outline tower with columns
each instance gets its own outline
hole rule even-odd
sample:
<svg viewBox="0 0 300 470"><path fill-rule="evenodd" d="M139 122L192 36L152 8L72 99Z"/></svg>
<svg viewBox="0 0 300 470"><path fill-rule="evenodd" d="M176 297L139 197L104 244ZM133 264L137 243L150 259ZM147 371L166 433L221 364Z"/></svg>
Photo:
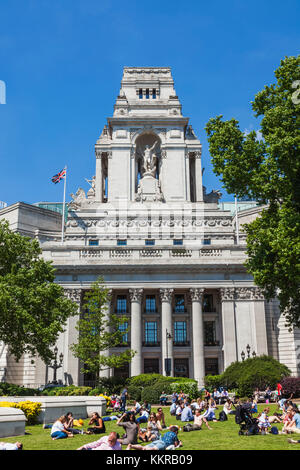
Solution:
<svg viewBox="0 0 300 470"><path fill-rule="evenodd" d="M77 301L79 316L84 293L101 274L112 295L107 311L127 316L128 332L124 333L123 344L105 354L118 353L126 346L137 352L128 367L102 372L105 377L117 375L132 376L149 372L192 377L198 381L199 387L203 387L205 375L220 373L234 361L241 360L241 353L249 345L252 353L280 356L280 346L272 326L279 318L275 307L271 309L245 269L246 245L243 233L236 239L235 218L230 211L220 210L218 202L221 195L217 190L207 193L202 180L201 156L202 146L186 116L182 112L182 106L174 88L174 81L169 67L124 67L120 90L115 103L112 117L108 118L95 145L95 175L86 180L87 189L80 188L72 196L65 228L65 242L61 243L60 234L55 226L39 226L38 217L33 235L39 240L44 258L53 262L56 269L56 281L64 287L67 295ZM58 348L64 355L63 367L58 371L63 382L89 385L91 379L80 372L82 366L69 350L69 345L76 340L75 317L67 322L66 331L59 337ZM31 380L27 383L23 376L18 381L28 385L36 385L45 374L45 365L37 361L30 373ZM26 227L26 204L16 208L24 219L22 227ZM6 358L6 365L12 359Z"/></svg>

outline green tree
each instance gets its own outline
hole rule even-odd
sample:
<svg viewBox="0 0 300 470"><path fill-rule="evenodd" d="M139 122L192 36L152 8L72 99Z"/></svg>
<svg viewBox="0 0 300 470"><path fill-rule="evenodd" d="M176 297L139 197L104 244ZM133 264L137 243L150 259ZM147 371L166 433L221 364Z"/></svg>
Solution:
<svg viewBox="0 0 300 470"><path fill-rule="evenodd" d="M63 288L54 282L55 278L55 270L51 262L47 262L40 257L42 253L37 240L33 240L9 229L8 221L0 220L0 340L9 347L9 351L18 361L24 353L29 353L33 356L38 354L46 363L54 356L51 349L56 343L59 333L64 331L64 325L68 317L77 313L77 305L65 297Z"/></svg>
<svg viewBox="0 0 300 470"><path fill-rule="evenodd" d="M247 234L247 249L248 259L245 266L253 276L255 283L263 289L268 300L277 296L280 303L280 308L286 317L287 324L291 327L300 326L300 153L300 101L295 87L300 84L300 57L286 57L275 72L277 82L268 86L256 95L251 105L256 117L260 119L260 134L253 131L246 135L240 129L238 121L234 119L223 121L221 116L210 119L205 128L207 133L214 171L220 178L227 191L239 197L247 196L266 206L257 219L243 228Z"/></svg>
<svg viewBox="0 0 300 470"><path fill-rule="evenodd" d="M81 316L77 323L76 328L79 333L77 343L72 344L70 348L75 356L80 359L83 363L82 373L91 373L95 375L96 384L99 382L100 371L111 368L118 368L130 362L136 351L126 349L118 354L106 353L111 348L117 347L124 342L124 337L129 329L124 327L128 320L126 316L121 316L109 313L107 305L110 299L109 289L106 288L101 277L97 281L93 283L92 288L85 294Z"/></svg>

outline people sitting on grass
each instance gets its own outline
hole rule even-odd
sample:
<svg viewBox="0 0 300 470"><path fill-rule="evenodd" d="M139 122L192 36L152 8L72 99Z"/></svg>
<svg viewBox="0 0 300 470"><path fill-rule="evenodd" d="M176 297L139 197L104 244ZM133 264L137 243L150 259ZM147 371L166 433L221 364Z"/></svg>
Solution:
<svg viewBox="0 0 300 470"><path fill-rule="evenodd" d="M167 402L167 395L163 390L160 396L160 404L163 406L165 406Z"/></svg>
<svg viewBox="0 0 300 470"><path fill-rule="evenodd" d="M136 419L136 421L139 425L141 423L145 423L147 422L149 417L149 413L147 409L143 406L142 407L140 412L140 416Z"/></svg>
<svg viewBox="0 0 300 470"><path fill-rule="evenodd" d="M132 412L136 415L140 412L141 408L141 406L139 402L135 400L134 399L134 404L130 411Z"/></svg>
<svg viewBox="0 0 300 470"><path fill-rule="evenodd" d="M223 406L223 410L227 416L229 414L234 414L235 412L234 408L233 410L233 405L231 400L228 398L225 402Z"/></svg>
<svg viewBox="0 0 300 470"><path fill-rule="evenodd" d="M117 421L116 425L123 427L125 431L125 434L120 438L118 440L122 445L135 444L137 443L137 439L139 431L139 425L136 421L135 414L132 412L126 412L122 414L122 415Z"/></svg>
<svg viewBox="0 0 300 470"><path fill-rule="evenodd" d="M166 428L165 417L163 410L161 407L159 407L156 414L157 418L161 425L162 429L165 429Z"/></svg>
<svg viewBox="0 0 300 470"><path fill-rule="evenodd" d="M101 434L106 432L106 430L104 422L102 418L99 414L98 412L94 412L88 424L91 427L88 427L87 432L87 434Z"/></svg>
<svg viewBox="0 0 300 470"><path fill-rule="evenodd" d="M192 423L189 423L185 426L183 428L184 431L188 431L201 430L203 421L201 417L201 413L199 409L196 409L194 419Z"/></svg>
<svg viewBox="0 0 300 470"><path fill-rule="evenodd" d="M258 416L258 426L261 432L261 434L263 434L267 433L269 427L271 427L271 425L268 418L269 408L265 408L262 413L261 412Z"/></svg>
<svg viewBox="0 0 300 470"><path fill-rule="evenodd" d="M121 443L117 441L118 436L116 432L111 432L108 436L104 436L98 440L84 445L78 448L77 450L122 450L122 448Z"/></svg>
<svg viewBox="0 0 300 470"><path fill-rule="evenodd" d="M148 441L154 441L160 439L161 435L162 427L160 422L157 417L156 413L151 412L147 426L146 439Z"/></svg>
<svg viewBox="0 0 300 470"><path fill-rule="evenodd" d="M205 410L205 412L200 416L201 420L201 427L203 421L209 430L213 429L208 425L209 421L212 421L217 422L217 420L215 414L215 408L210 407L209 403L207 403Z"/></svg>
<svg viewBox="0 0 300 470"><path fill-rule="evenodd" d="M225 403L226 401L229 397L228 391L226 389L222 389L221 396L221 403Z"/></svg>
<svg viewBox="0 0 300 470"><path fill-rule="evenodd" d="M21 442L17 441L16 443L0 442L0 450L23 450L23 444Z"/></svg>
<svg viewBox="0 0 300 470"><path fill-rule="evenodd" d="M64 425L65 429L73 434L73 435L78 434L83 434L86 432L82 429L76 429L74 426L74 420L73 416L71 412L68 412L65 416L65 421Z"/></svg>
<svg viewBox="0 0 300 470"><path fill-rule="evenodd" d="M184 406L184 404L180 402L177 402L176 410L175 414L176 418L176 420L181 420L181 416Z"/></svg>
<svg viewBox="0 0 300 470"><path fill-rule="evenodd" d="M65 428L65 424L66 420L65 416L62 416L55 421L51 428L51 432L50 433L52 440L55 440L64 438L73 437L73 433L69 431Z"/></svg>
<svg viewBox="0 0 300 470"><path fill-rule="evenodd" d="M293 408L290 411L290 415L291 419L287 426L285 427L285 431L288 433L299 433L300 435L300 413L298 412Z"/></svg>
<svg viewBox="0 0 300 470"><path fill-rule="evenodd" d="M258 413L257 402L257 401L254 397L251 404L251 411L252 415L254 413Z"/></svg>
<svg viewBox="0 0 300 470"><path fill-rule="evenodd" d="M139 445L140 444L135 445L129 444L125 450L129 450L133 449L146 451L149 450L151 451L156 450L165 450L169 448L176 448L182 446L181 442L178 438L178 426L171 426L169 431L163 435L160 439L156 440L149 444L145 446Z"/></svg>
<svg viewBox="0 0 300 470"><path fill-rule="evenodd" d="M192 411L191 406L192 405L188 404L182 409L181 417L181 421L184 422L194 421L194 417Z"/></svg>
<svg viewBox="0 0 300 470"><path fill-rule="evenodd" d="M175 416L176 414L177 402L172 402L171 406L170 407L170 414L171 416Z"/></svg>

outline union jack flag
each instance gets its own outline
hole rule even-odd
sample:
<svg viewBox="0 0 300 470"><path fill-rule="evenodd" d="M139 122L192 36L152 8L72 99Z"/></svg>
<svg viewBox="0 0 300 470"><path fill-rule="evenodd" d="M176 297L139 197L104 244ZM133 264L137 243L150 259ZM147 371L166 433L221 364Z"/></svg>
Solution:
<svg viewBox="0 0 300 470"><path fill-rule="evenodd" d="M51 180L52 180L52 182L56 184L62 180L60 179L63 179L66 175L66 168L64 168L64 169L60 171L60 172L53 176Z"/></svg>

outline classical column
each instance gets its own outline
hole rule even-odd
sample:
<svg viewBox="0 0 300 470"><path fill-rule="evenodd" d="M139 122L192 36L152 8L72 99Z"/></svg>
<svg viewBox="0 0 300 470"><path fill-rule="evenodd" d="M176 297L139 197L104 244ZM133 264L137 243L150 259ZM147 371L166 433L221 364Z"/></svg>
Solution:
<svg viewBox="0 0 300 470"><path fill-rule="evenodd" d="M196 152L195 153L195 169L196 197L196 201L203 201L203 194L202 177L202 173L201 156L201 152L200 150Z"/></svg>
<svg viewBox="0 0 300 470"><path fill-rule="evenodd" d="M190 180L190 153L188 152L186 152L185 157L185 186L186 200L189 201L191 200L191 195Z"/></svg>
<svg viewBox="0 0 300 470"><path fill-rule="evenodd" d="M192 303L192 328L193 350L194 377L198 382L198 387L203 387L204 385L205 368L204 347L204 331L203 322L202 301L204 290L204 288L191 288L190 291L190 296Z"/></svg>
<svg viewBox="0 0 300 470"><path fill-rule="evenodd" d="M65 289L64 292L67 297L77 303L78 309L78 314L75 316L69 317L67 321L66 336L67 334L66 349L64 352L64 361L63 365L67 380L67 384L72 384L79 385L80 377L80 366L79 359L74 356L70 350L69 346L72 344L77 342L78 338L78 332L76 329L76 325L79 319L80 315L81 302L82 294L82 290L78 288L71 289Z"/></svg>
<svg viewBox="0 0 300 470"><path fill-rule="evenodd" d="M166 289L160 289L160 297L162 305L161 314L161 328L162 350L162 367L163 375L167 375L165 364L165 359L171 359L171 365L170 376L173 376L174 372L173 344L173 335L172 312L172 301L174 289L164 288Z"/></svg>
<svg viewBox="0 0 300 470"><path fill-rule="evenodd" d="M142 373L142 317L141 306L143 291L143 289L137 288L133 289L130 289L129 292L131 303L131 328L130 326L131 334L131 349L136 352L136 353L131 362L131 376L135 376Z"/></svg>
<svg viewBox="0 0 300 470"><path fill-rule="evenodd" d="M108 299L104 307L104 314L105 314L104 318L107 322L109 320L111 308L111 301L112 289L109 289L108 294ZM111 374L111 369L106 369L102 371L101 370L99 376L105 378L109 378ZM102 352L103 356L109 356L110 354L110 350L108 349ZM109 333L110 329L108 325L106 328L106 332L107 330Z"/></svg>
<svg viewBox="0 0 300 470"><path fill-rule="evenodd" d="M220 294L222 309L222 319L223 341L224 365L224 370L233 362L238 361L237 352L236 322L235 315L235 288L220 288Z"/></svg>
<svg viewBox="0 0 300 470"><path fill-rule="evenodd" d="M104 202L103 201L103 177L102 164L102 160L103 152L98 149L96 149L96 178L95 197L96 201Z"/></svg>

